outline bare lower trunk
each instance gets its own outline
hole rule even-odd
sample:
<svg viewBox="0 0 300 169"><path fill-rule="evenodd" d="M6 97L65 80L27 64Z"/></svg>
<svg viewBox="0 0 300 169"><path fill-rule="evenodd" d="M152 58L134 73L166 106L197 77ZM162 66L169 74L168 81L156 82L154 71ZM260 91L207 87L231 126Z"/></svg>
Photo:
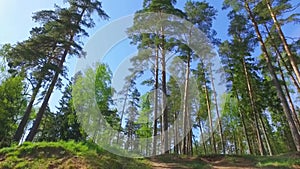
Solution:
<svg viewBox="0 0 300 169"><path fill-rule="evenodd" d="M201 141L203 145L204 153L206 156L207 152L205 141L206 141L203 134L202 125L200 119L198 123L200 133L200 137L201 137L199 141L199 144Z"/></svg>
<svg viewBox="0 0 300 169"><path fill-rule="evenodd" d="M295 109L290 93L288 88L286 84L287 84L282 70L281 65L279 60L278 59L278 64L281 77L282 81L283 81L283 85L287 98L288 104L289 102L291 113L292 111L292 116L293 118L298 131L299 133L300 131L300 123Z"/></svg>
<svg viewBox="0 0 300 169"><path fill-rule="evenodd" d="M158 69L159 60L158 47L156 47L155 52L156 56L155 57L155 78L154 95L154 103L153 120L154 120L153 129L152 146L152 154L153 156L156 155L156 148L157 142L156 138L157 134L157 121L158 101L158 79L159 67Z"/></svg>
<svg viewBox="0 0 300 169"><path fill-rule="evenodd" d="M27 105L26 110L19 125L18 126L18 127L15 133L14 137L14 141L19 142L21 140L23 133L25 130L25 128L30 116L34 102L38 93L40 88L41 88L42 83L42 79L39 79L37 84L33 91L32 96L31 96L29 104Z"/></svg>
<svg viewBox="0 0 300 169"><path fill-rule="evenodd" d="M164 29L165 28L161 27L161 34L162 38L161 47L161 57L162 75L162 140L163 138L162 143L163 150L162 148L162 153L167 154L169 153L168 136L168 113L166 96L167 94L167 88L166 69L166 57L165 40Z"/></svg>
<svg viewBox="0 0 300 169"><path fill-rule="evenodd" d="M178 135L178 123L177 116L177 112L175 112L174 115L175 122L174 131L174 152L175 154L179 154L179 150Z"/></svg>
<svg viewBox="0 0 300 169"><path fill-rule="evenodd" d="M123 106L120 119L119 130L117 136L117 145L119 143L120 131L122 127L122 123L125 110L127 100L129 89L129 87L128 87L125 97Z"/></svg>
<svg viewBox="0 0 300 169"><path fill-rule="evenodd" d="M187 59L187 63L185 73L185 80L184 89L184 93L183 102L184 100L183 107L183 134L184 138L183 145L183 154L188 154L188 141L189 143L188 134L189 123L188 106L188 95L189 89L188 91L189 86L189 82L190 66L190 54Z"/></svg>
<svg viewBox="0 0 300 169"><path fill-rule="evenodd" d="M213 93L215 105L216 107L217 119L218 123L219 131L221 141L222 151L224 155L226 151L225 148L225 144L223 136L222 121L220 117L219 110L218 106L217 95L214 83L214 80L212 72L212 68L210 67L211 82L212 86Z"/></svg>
<svg viewBox="0 0 300 169"><path fill-rule="evenodd" d="M209 96L208 91L206 84L203 86L205 87L206 103L208 114L209 125L210 131L210 135L211 143L213 147L213 150L215 154L217 153L215 140L214 135L214 131L213 127L211 113L212 115L211 109Z"/></svg>
<svg viewBox="0 0 300 169"><path fill-rule="evenodd" d="M30 131L26 139L26 141L33 141L33 140L35 136L38 131L38 129L45 111L48 105L49 100L56 84L56 81L57 83L59 77L60 71L56 71L54 76L47 91L41 106L37 114L36 118ZM60 62L58 66L58 67L62 72L64 62L65 62L66 57L68 53L69 49L66 49L64 52ZM72 38L73 40L73 37Z"/></svg>
<svg viewBox="0 0 300 169"><path fill-rule="evenodd" d="M273 152L271 147L270 140L267 133L265 125L263 120L262 115L259 115L259 119L262 126L262 130L266 143L269 154L271 157L273 154Z"/></svg>

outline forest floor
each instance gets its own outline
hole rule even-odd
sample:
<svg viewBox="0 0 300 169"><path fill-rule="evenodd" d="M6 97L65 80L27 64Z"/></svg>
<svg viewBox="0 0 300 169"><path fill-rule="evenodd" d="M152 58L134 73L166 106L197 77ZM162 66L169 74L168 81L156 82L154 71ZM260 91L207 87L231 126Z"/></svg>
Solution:
<svg viewBox="0 0 300 169"><path fill-rule="evenodd" d="M139 169L203 169L209 168L216 169L237 169L264 168L269 169L278 168L291 168L300 169L300 153L292 153L279 155L270 157L268 156L251 156L247 155L243 156L227 155L216 155L193 157L180 156L172 154L153 157L136 159L121 157L110 153L91 143L58 142L41 142L39 143L25 143L21 146L14 146L0 149L0 169L22 169L26 168L35 169L68 169L72 168L77 169Z"/></svg>

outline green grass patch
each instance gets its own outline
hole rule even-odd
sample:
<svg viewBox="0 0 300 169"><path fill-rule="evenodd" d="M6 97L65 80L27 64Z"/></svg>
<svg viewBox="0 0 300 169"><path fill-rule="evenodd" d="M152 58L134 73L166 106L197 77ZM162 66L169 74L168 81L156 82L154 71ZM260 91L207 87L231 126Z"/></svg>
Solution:
<svg viewBox="0 0 300 169"><path fill-rule="evenodd" d="M300 153L292 153L288 154L285 154L273 156L269 156L255 157L257 162L257 166L260 167L266 167L287 168L291 168L294 166L300 166Z"/></svg>
<svg viewBox="0 0 300 169"><path fill-rule="evenodd" d="M93 143L89 142L85 142L77 143L71 141L69 142L40 142L34 143L26 142L19 146L14 146L6 148L0 149L0 168L6 169L17 168L24 169L28 168L32 169L47 168L79 168L83 167L87 168L96 169L100 168L107 169L105 168L117 169L122 168L127 169L144 168L146 169L151 167L143 160L126 158L118 156L110 153L104 150L97 145Z"/></svg>

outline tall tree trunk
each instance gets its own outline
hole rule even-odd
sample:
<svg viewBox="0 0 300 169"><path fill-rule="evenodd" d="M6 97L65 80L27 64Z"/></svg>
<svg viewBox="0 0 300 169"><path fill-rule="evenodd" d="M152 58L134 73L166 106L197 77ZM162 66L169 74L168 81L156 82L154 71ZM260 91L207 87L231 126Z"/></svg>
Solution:
<svg viewBox="0 0 300 169"><path fill-rule="evenodd" d="M237 145L236 132L234 128L233 134L234 140L234 144L235 154L238 155L238 149Z"/></svg>
<svg viewBox="0 0 300 169"><path fill-rule="evenodd" d="M117 145L119 143L120 131L122 127L122 123L124 114L127 101L128 95L128 94L130 87L127 88L129 89L127 89L123 105L120 119L119 130L117 136Z"/></svg>
<svg viewBox="0 0 300 169"><path fill-rule="evenodd" d="M162 144L163 146L162 153L168 154L169 153L168 136L168 113L166 96L167 94L167 88L166 69L166 57L165 40L164 29L165 28L161 27L162 38L161 49L161 57L162 75L162 127L163 125L162 132L162 139L163 137Z"/></svg>
<svg viewBox="0 0 300 169"><path fill-rule="evenodd" d="M199 144L201 140L202 142L205 156L207 153L206 144L205 143L205 139L203 133L201 121L199 118L198 124L200 133L200 137L201 137L199 140Z"/></svg>
<svg viewBox="0 0 300 169"><path fill-rule="evenodd" d="M210 137L211 143L213 147L213 150L215 154L217 153L215 140L214 135L214 131L212 122L212 118L211 116L212 114L211 109L209 96L208 89L206 85L206 83L204 86L205 90L206 102L208 114L209 125L210 131Z"/></svg>
<svg viewBox="0 0 300 169"><path fill-rule="evenodd" d="M240 107L239 109L239 114L241 118L243 129L246 139L247 146L249 150L249 153L252 154L253 154L253 151L250 141L247 128L245 123L245 119L243 114L240 109ZM238 94L235 92L237 100L238 106L239 107L241 106L239 106L240 100Z"/></svg>
<svg viewBox="0 0 300 169"><path fill-rule="evenodd" d="M271 4L269 0L265 0L267 6L274 23L277 30L280 38L283 44L285 50L287 54L293 70L296 75L298 82L299 84L300 82L300 73L297 64L297 62L291 51L285 38L285 36L278 21L277 20L276 14L273 11Z"/></svg>
<svg viewBox="0 0 300 169"><path fill-rule="evenodd" d="M152 154L153 156L156 155L156 151L157 139L156 140L157 132L157 122L158 102L158 86L159 80L158 76L159 72L159 57L158 46L156 46L155 51L155 78L154 95L154 105L153 118L154 122L153 127L152 147Z"/></svg>
<svg viewBox="0 0 300 169"><path fill-rule="evenodd" d="M188 155L192 156L193 154L193 134L192 129L190 129L189 134L189 146L187 147L189 147L188 151Z"/></svg>
<svg viewBox="0 0 300 169"><path fill-rule="evenodd" d="M30 101L26 108L26 110L18 127L14 135L14 141L19 142L21 139L27 123L29 119L32 109L33 105L40 88L41 88L42 82L43 81L41 77L33 91L32 95L30 99Z"/></svg>
<svg viewBox="0 0 300 169"><path fill-rule="evenodd" d="M41 106L37 114L36 118L30 131L26 139L26 141L33 141L34 138L37 132L42 119L44 113L48 105L48 103L54 88L58 79L59 75L63 68L63 64L65 61L67 55L69 51L70 45L64 52L61 60L58 66L58 67L60 70L60 71L56 71L54 76L52 80L48 90L47 91ZM73 35L72 38L73 40Z"/></svg>
<svg viewBox="0 0 300 169"><path fill-rule="evenodd" d="M259 119L261 123L262 127L262 131L265 138L266 143L269 154L271 157L273 154L273 152L271 147L270 140L268 136L264 122L261 114L259 114Z"/></svg>
<svg viewBox="0 0 300 169"><path fill-rule="evenodd" d="M300 136L298 132L292 117L291 112L284 94L281 86L278 79L275 71L273 67L271 59L267 51L267 49L261 35L258 25L252 12L247 2L245 2L245 7L252 22L253 26L254 26L257 37L263 51L265 59L267 63L268 68L272 77L274 84L277 90L276 89L279 98L281 101L284 111L286 117L290 128L294 143L297 151L300 151Z"/></svg>
<svg viewBox="0 0 300 169"><path fill-rule="evenodd" d="M174 152L175 154L179 154L179 150L178 135L178 120L176 120L177 118L177 112L175 112L174 115L175 122L174 131Z"/></svg>
<svg viewBox="0 0 300 169"><path fill-rule="evenodd" d="M187 58L187 63L185 73L185 78L184 93L183 102L184 100L183 107L183 134L184 138L183 145L183 154L188 154L188 141L187 136L188 138L188 133L187 128L189 128L189 123L188 106L188 95L189 89L188 91L189 86L189 82L190 66L190 55L188 55Z"/></svg>
<svg viewBox="0 0 300 169"><path fill-rule="evenodd" d="M281 65L279 60L277 59L279 69L282 81L283 81L283 86L286 94L287 100L290 106L290 109L292 113L292 116L293 118L298 131L299 133L300 131L300 123L295 109L290 93L288 88L286 84L287 84L283 73Z"/></svg>
<svg viewBox="0 0 300 169"><path fill-rule="evenodd" d="M216 108L217 117L219 130L221 142L222 150L222 151L224 155L226 151L225 149L225 145L222 126L222 120L221 120L218 106L217 95L214 83L214 80L211 66L208 68L210 69L211 81L213 93L214 100Z"/></svg>
<svg viewBox="0 0 300 169"><path fill-rule="evenodd" d="M263 140L262 142L261 134L258 121L257 116L258 115L256 106L253 94L253 91L249 76L248 71L245 60L243 57L242 60L243 69L246 80L247 87L250 100L251 107L252 109L252 113L254 117L255 127L256 134L257 138L258 144L260 155L264 155Z"/></svg>
<svg viewBox="0 0 300 169"><path fill-rule="evenodd" d="M286 63L281 53L278 48L274 42L275 40L273 36L271 34L267 26L266 25L265 23L264 26L269 36L272 40L271 42L271 46L274 48L276 53L282 62L285 68L291 79L299 94L300 94L300 86L296 79L295 78L293 74L290 70L290 66L291 68L292 66L290 62Z"/></svg>

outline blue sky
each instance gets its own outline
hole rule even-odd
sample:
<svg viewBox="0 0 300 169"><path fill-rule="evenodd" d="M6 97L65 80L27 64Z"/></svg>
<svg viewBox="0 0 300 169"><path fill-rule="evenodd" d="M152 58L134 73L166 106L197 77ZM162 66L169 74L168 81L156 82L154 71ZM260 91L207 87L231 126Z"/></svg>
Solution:
<svg viewBox="0 0 300 169"><path fill-rule="evenodd" d="M2 24L0 28L0 44L10 43L14 44L18 41L26 40L29 36L29 32L36 24L32 21L31 17L33 12L45 9L50 9L54 7L54 3L62 5L64 0L0 0L0 19ZM107 24L121 17L127 16L135 13L135 11L141 9L143 0L102 0L103 8L110 17L110 21L103 21L96 18L96 27L88 31L91 37L100 29ZM223 40L227 39L227 29L228 27L227 12L221 10L222 0L208 0L218 11L218 15L216 20L214 23L214 28L218 33L218 37ZM295 29L293 24L285 29L285 33L296 36L296 35L300 36L299 28ZM50 104L51 108L54 108L54 106L60 98L59 92L55 92L51 99ZM186 0L178 0L176 7L182 8ZM70 66L71 73L73 71L75 62L73 58L73 61L69 60L67 61ZM132 48L128 48L123 50L129 54L134 52ZM113 51L114 54L119 54L120 52ZM89 38L85 38L85 42L89 40ZM111 32L112 37L114 32Z"/></svg>
<svg viewBox="0 0 300 169"><path fill-rule="evenodd" d="M7 43L14 43L18 41L21 41L27 38L32 27L36 25L31 18L33 12L45 9L50 9L54 7L54 3L62 5L63 0L28 0L24 1L16 0L0 0L0 18L2 25L0 28L0 44ZM103 8L107 13L110 17L110 21L100 21L97 25L97 27L90 31L91 35L102 26L110 22L111 21L127 15L133 14L137 9L141 9L142 5L142 0L103 0L102 2ZM211 1L210 3L214 5L219 11L218 20L220 21L215 23L216 28L220 28L218 32L226 35L227 28L226 23L226 14L222 16L222 12L220 8L222 1ZM177 7L182 7L186 0L178 0Z"/></svg>

